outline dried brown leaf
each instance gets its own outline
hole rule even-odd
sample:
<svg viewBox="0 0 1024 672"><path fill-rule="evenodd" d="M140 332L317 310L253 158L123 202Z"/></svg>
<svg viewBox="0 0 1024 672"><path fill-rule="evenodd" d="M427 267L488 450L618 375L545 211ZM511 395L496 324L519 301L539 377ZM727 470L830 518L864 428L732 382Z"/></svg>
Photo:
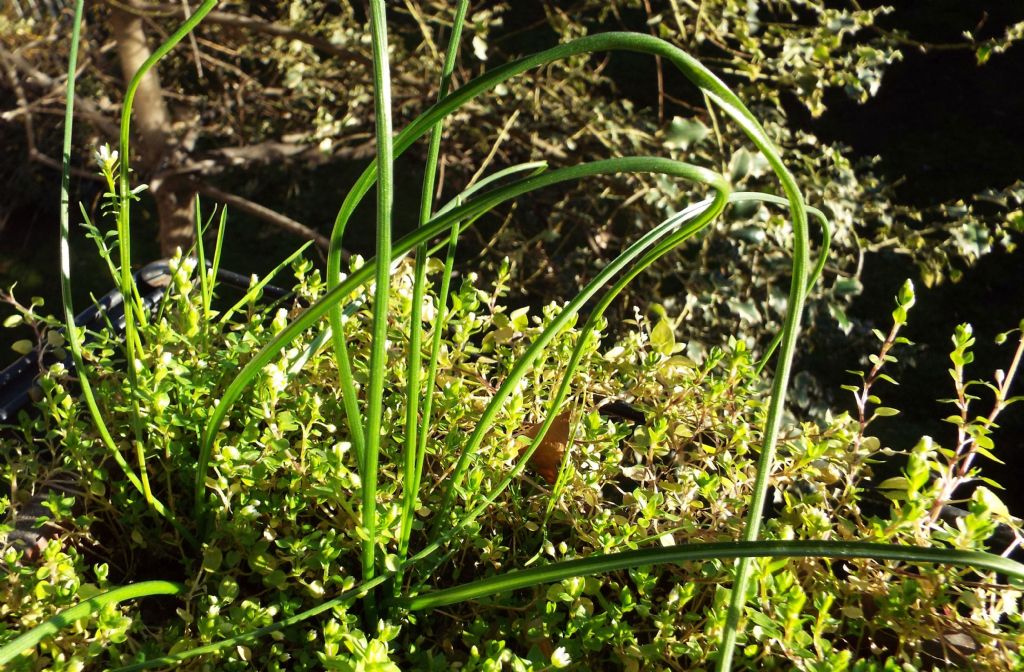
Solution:
<svg viewBox="0 0 1024 672"><path fill-rule="evenodd" d="M548 431L529 460L529 464L548 484L553 484L557 479L558 474L568 441L570 428L570 411L565 411L556 417ZM536 437L543 423L536 423L525 428L524 435L532 439Z"/></svg>

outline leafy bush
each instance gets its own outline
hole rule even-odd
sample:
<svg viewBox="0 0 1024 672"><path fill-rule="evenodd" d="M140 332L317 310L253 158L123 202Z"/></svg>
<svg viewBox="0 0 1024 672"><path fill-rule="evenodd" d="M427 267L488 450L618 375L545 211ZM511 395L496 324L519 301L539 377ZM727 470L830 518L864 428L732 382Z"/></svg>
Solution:
<svg viewBox="0 0 1024 672"><path fill-rule="evenodd" d="M108 604L48 641L14 669L81 669L81 665L109 666L211 644L302 613L357 584L362 532L359 523L359 470L346 433L329 419L344 414L335 390L338 372L328 349L315 350L316 329L308 329L267 369L225 423L208 482L217 502L210 534L201 549L193 548L122 478L87 417L71 402L73 380L60 364L46 370L37 414L20 416L20 441L6 443L5 481L19 485L20 497L46 492L50 516L60 529L34 561L12 548L5 553L6 638L38 625L59 611L129 580L155 576L179 576L186 584L184 605ZM731 540L741 533L753 483L766 405L755 362L741 340L693 361L671 337L670 316L651 321L638 314L624 340L603 345L593 337L574 377L566 421L539 450L568 453L555 477L532 470L520 475L446 553L447 562L415 566L402 575L401 595L439 589L522 567L658 545L665 547ZM569 578L423 613L396 608L384 629L366 630L355 596L292 628L212 653L216 669L351 669L378 659L408 669L541 668L564 660L583 669L661 665L691 669L713 659L728 604L723 560L705 560ZM738 665L744 668L869 669L898 662L920 669L950 662L966 665L967 653L994 666L1015 666L1020 642L1019 596L971 569L924 565L907 567L869 558L831 562L803 558L758 560L747 611L750 627ZM903 476L881 484L895 505L880 508L869 486L872 462L886 452L866 431L871 421L891 414L867 403L867 420L839 413L826 424L796 423L782 444L773 481L778 493L764 536L781 540L866 540L913 545L947 543L962 550L983 551L997 523L1011 521L991 491L978 489L964 518L929 526L929 515L943 485L929 476L945 464L943 449L926 439L915 449ZM178 258L162 313L141 330L141 360L151 365L138 382L146 394L144 429L150 446L149 475L156 497L168 502L189 488L200 434L223 383L304 304L322 297L326 284L308 262L296 263L296 299L274 309L251 304L230 323L206 319L193 258ZM441 506L441 483L495 387L560 307L510 311L503 305L512 269L506 266L497 285L481 288L468 276L453 295L434 401L437 421L431 433L411 547L427 545L430 518ZM504 408L468 471L457 507L468 510L509 474L580 336L573 328L560 336ZM118 340L100 333L86 348L95 390L121 443L130 440L129 390ZM394 358L387 368L382 464L401 464L406 382L401 362ZM378 489L379 547L394 564L403 488L398 478L385 478ZM393 340L404 343L413 285L412 263L396 268L389 311ZM367 379L371 312L365 304L351 316L354 377ZM644 424L600 414L600 400L625 398L646 415ZM313 347L300 372L286 374Z"/></svg>
<svg viewBox="0 0 1024 672"><path fill-rule="evenodd" d="M141 307L131 270L131 207L141 188L129 185L129 126L133 88L126 95L119 152L98 152L117 235L93 234L125 301L125 335L83 335L71 320L69 262L64 256L64 337L30 305L11 320L32 322L43 346L70 351L76 376L59 363L44 371L37 415L23 414L5 453L12 509L46 508L54 538L30 548L7 550L2 662L27 669L169 666L200 655L218 669L498 669L694 667L873 669L952 663L963 649L996 666L1018 663L1019 596L999 583L1000 576L1024 580L1024 566L983 551L997 524L1013 522L990 490L978 489L965 514L948 523L943 506L959 482L973 478L972 456L993 447L986 431L1004 406L1024 345L1023 337L1008 373L996 374L996 406L985 420L972 420L964 372L973 342L967 328L958 329L953 357L959 438L952 451L923 438L901 477L880 484L896 504L874 509L861 482L884 449L865 432L875 419L894 414L873 395L915 297L909 283L897 299L893 328L856 391L859 416L833 415L822 425L785 418L785 395L804 296L825 263L808 268L807 208L777 151L743 103L702 66L664 41L630 34L593 35L497 69L444 97L459 39L449 45L440 102L395 137L391 132L386 24L382 0L371 2L378 156L341 205L325 275L295 261L295 295L282 303L261 303L261 282L230 307L216 285L226 222L223 212L210 266L203 245L172 260L168 293L155 314ZM633 156L554 169L531 163L499 171L436 210L431 197L442 120L478 93L531 66L615 47L656 54L672 62L751 137L788 197L733 192L720 174L676 161ZM691 180L714 192L645 233L568 301L534 311L507 307L514 264L503 263L492 285L470 274L452 291L452 257L460 230L505 200L563 180L631 171ZM756 358L742 337L699 354L674 339L676 314L662 309L652 322L638 312L626 337L604 344L604 311L632 278L718 217L727 205L749 201L789 205L793 219L792 285L770 392L760 378L775 346ZM393 158L428 131L431 135L419 229L391 244ZM377 179L376 259L354 259L343 275L339 242L350 214ZM182 39L217 3L209 0L154 54L147 68ZM604 400L624 398L633 405L616 417ZM772 518L763 518L770 481L777 495ZM74 79L70 78L65 146L69 148ZM444 262L429 255L433 239L450 250ZM453 25L461 28L467 5L460 2ZM720 585L736 558L732 587ZM576 319L593 296L585 323Z"/></svg>
<svg viewBox="0 0 1024 672"><path fill-rule="evenodd" d="M838 326L849 335L848 303L860 290L864 257L882 248L913 258L926 285L960 277L963 268L997 248L1019 245L1024 186L1003 185L960 202L907 204L877 172L874 160L854 160L850 149L793 127L782 101L791 100L815 115L825 112L828 95L841 92L861 102L875 95L889 67L908 53L935 48L973 51L979 64L988 63L1020 41L1024 24L1001 25L994 14L952 44L930 45L918 36L886 26L892 9L853 2L712 0L701 2L618 0L513 3L483 0L469 9L463 43L467 55L456 66L455 81L467 81L497 63L522 57L530 44L552 44L611 30L649 31L708 63L733 87L785 153L797 184L835 223L834 281L816 287L807 316L809 328ZM161 81L169 109L167 169L149 170L137 157L138 178L163 189L220 198L231 191L321 232L329 197L310 189L312 165L371 156L373 126L372 55L361 7L310 0L225 4L202 24L199 37L228 49L177 49L161 61ZM614 151L669 156L723 169L738 188L772 190L772 173L749 146L742 129L686 89L667 63L617 53L610 61L581 54L515 80L452 116L444 147L445 187L457 194L478 173L480 156L510 164L543 159L590 160ZM577 281L672 211L680 199L702 197L687 185L650 176L600 176L585 185L567 184L484 219L485 235L462 240L465 247L490 253L484 260L496 262L506 255L519 263L516 290L547 301L574 293ZM783 214L748 204L727 214L675 256L660 261L626 291L630 298L611 308L617 312L650 295L667 301L687 290L689 318L682 326L689 341L721 345L730 335L758 339L778 328L787 254L793 241ZM49 19L0 19L0 43L19 58L9 63L26 99L18 104L35 126L37 151L29 137L24 153L29 161L59 158L56 121L31 111L56 97L65 57L65 25ZM177 6L90 2L84 44L93 66L80 73L81 88L91 104L78 154L86 157L97 142L116 142L117 111L125 82L105 47L118 37L110 19L118 10L144 15L149 34L170 33L182 14ZM437 90L436 73L444 45L437 37L451 26L451 7L436 0L409 0L393 8L391 54L403 72L393 83L397 121L412 121ZM347 238L353 249L368 250L372 238L354 231ZM637 80L659 91L636 100ZM338 184L340 165L326 177L328 193ZM167 178L198 171L203 179L182 182ZM14 190L37 202L37 189ZM45 86L33 72L47 73ZM412 147L418 159L426 148Z"/></svg>

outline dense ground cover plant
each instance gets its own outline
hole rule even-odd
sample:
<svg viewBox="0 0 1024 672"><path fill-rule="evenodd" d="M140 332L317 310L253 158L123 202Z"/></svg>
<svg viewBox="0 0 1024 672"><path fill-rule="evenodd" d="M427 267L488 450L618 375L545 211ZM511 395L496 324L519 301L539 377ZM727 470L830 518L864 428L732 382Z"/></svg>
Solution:
<svg viewBox="0 0 1024 672"><path fill-rule="evenodd" d="M294 377L285 374L319 333L311 328L259 380L233 414L210 476L218 520L202 550L192 549L117 472L89 421L70 400L72 380L62 366L51 367L41 382L40 414L22 417L20 442L7 441L6 480L24 489L16 497L42 493L59 529L34 561L9 548L4 557L7 638L133 577L172 576L186 581L188 600L147 609L144 603L106 606L41 645L18 669L74 669L82 663L106 667L215 642L294 615L355 584L359 576L359 477L350 442L332 419L344 413L333 389L337 373L333 358L322 348ZM404 574L407 589L444 588L482 576L602 553L730 540L740 533L751 490L765 407L755 359L740 340L698 361L685 357L667 327L673 316L652 321L637 315L626 338L610 344L591 339L567 404L570 421L552 442L570 446L561 474L551 481L531 470L520 475L433 570ZM359 661L388 660L404 669L541 668L564 661L585 668L707 665L727 609L723 560L704 560L566 579L422 613L397 611L377 634L365 627L355 600L271 638L241 642L209 657L215 669L349 669ZM868 668L887 660L925 669L974 657L997 666L1015 666L1021 639L1017 593L969 570L925 565L910 569L864 558L831 564L812 560L764 559L754 567L756 592L741 667ZM867 427L891 413L867 403L866 418L840 414L826 425L799 423L788 428L773 481L779 494L764 532L771 539L858 539L910 544L947 542L963 550L984 550L995 525L1010 519L991 492L978 491L962 521L929 527L929 514L943 485L928 475L947 463L938 445L925 441L915 449L905 475L882 484L897 506L878 509L869 490L870 463L884 452ZM150 461L150 480L159 495L188 490L194 443L224 380L301 308L299 300L266 311L250 304L229 327L206 318L194 260L179 258L163 315L143 330L144 360L158 363L141 383L150 393L145 429L159 455ZM424 482L439 483L499 382L560 307L509 312L503 305L508 272L494 287L466 278L453 294L438 389ZM571 353L578 332L570 329L558 338L502 413L468 473L464 497L469 507L509 473ZM122 344L102 336L88 347L97 398L109 400L111 426L130 427L127 384L116 355ZM400 464L406 381L400 358L388 366L382 464ZM395 553L402 490L398 479L386 478L377 493L386 550ZM412 306L413 264L396 268L388 313L395 324L405 323ZM350 318L361 326L350 344L357 378L366 378L372 315L365 305ZM413 549L427 539L429 516L440 504L439 488L426 488L412 529ZM307 261L296 264L297 296L312 302L324 293L324 281ZM600 415L598 399L627 398L647 416L644 424Z"/></svg>
<svg viewBox="0 0 1024 672"><path fill-rule="evenodd" d="M258 285L229 310L214 302L226 217L208 270L204 246L173 260L168 296L155 316L135 305L131 263L129 127L137 74L126 96L119 151L98 153L116 226L114 247L101 251L127 300L124 343L99 334L88 344L72 325L65 331L77 376L56 364L42 378L41 415L21 417L22 442L11 442L8 481L48 491L45 504L64 529L40 550L37 567L15 548L5 553L12 620L0 660L29 667L165 666L204 654L217 668L446 668L457 662L470 669L667 665L729 667L738 641L737 664L760 668L796 660L808 668L926 663L956 634L993 662L1017 656L1017 595L994 583L991 572L1024 579L1019 564L980 551L1001 511L992 493L980 491L957 535L934 536L911 514L937 499L927 488L930 465L947 456L952 478L971 478L969 454L986 449L984 423L969 422L963 372L971 342L961 332L955 353L963 439L949 456L922 442L901 482L887 484L908 503L891 516L860 516L857 471L881 448L864 433L871 420L863 412L880 370L865 374L860 418L832 417L826 426L794 425L778 444L803 297L822 267L808 268L807 214L798 190L760 126L734 95L698 63L657 38L624 34L592 36L501 67L443 98L459 39L450 40L439 103L393 138L384 5L371 2L378 157L346 198L337 219L326 275L296 262L296 298L281 305L258 305ZM533 66L597 50L618 48L657 54L680 69L747 133L778 177L787 197L731 192L727 180L710 171L664 158L630 157L555 168L530 163L493 175L438 210L431 200L442 120L474 96ZM479 286L472 275L452 287L452 243L445 261L428 257L428 242L449 239L500 202L559 181L630 171L694 180L714 192L643 235L569 301L533 312L505 306L513 265L503 265L493 286ZM683 356L667 312L652 324L638 315L630 337L602 345L603 312L630 280L734 203L752 200L790 206L796 245L789 305L770 395L759 377L771 351L755 359L742 338L695 359ZM427 133L431 135L419 229L393 244L389 235L393 158ZM339 247L348 216L377 179L377 259L343 266ZM599 399L626 396L646 413L639 427L601 417ZM151 66L217 4L210 0L153 56ZM772 473L783 504L778 517L764 523L763 510ZM125 599L172 594L181 600L150 610ZM914 298L909 287L899 297L892 340ZM1006 403L1006 374L998 378L997 413ZM737 557L732 590L720 584ZM894 596L890 587L897 572L907 590ZM72 380L88 409L74 409ZM461 27L467 3L459 3L454 26ZM896 341L883 338L882 363ZM537 477L523 475L533 457ZM899 646L884 644L891 629Z"/></svg>

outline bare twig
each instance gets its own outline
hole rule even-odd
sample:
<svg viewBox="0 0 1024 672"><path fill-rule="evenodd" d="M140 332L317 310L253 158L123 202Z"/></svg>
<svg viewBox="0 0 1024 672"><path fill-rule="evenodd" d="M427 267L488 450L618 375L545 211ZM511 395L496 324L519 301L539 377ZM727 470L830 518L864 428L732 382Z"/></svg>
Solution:
<svg viewBox="0 0 1024 672"><path fill-rule="evenodd" d="M206 184L201 184L196 187L199 194L208 197L258 218L291 233L307 239L313 240L320 249L327 250L329 246L329 240L326 236L303 224L271 209L232 193L225 192Z"/></svg>
<svg viewBox="0 0 1024 672"><path fill-rule="evenodd" d="M29 159L50 168L59 171L63 170L61 162L43 153L32 147L29 151ZM80 168L73 167L69 167L70 174L76 177L100 183L105 185L105 179L100 175L92 171Z"/></svg>
<svg viewBox="0 0 1024 672"><path fill-rule="evenodd" d="M30 82L38 86L55 91L63 89L65 85L63 78L57 79L51 77L34 66L16 52L9 52L0 45L0 58L7 62L8 66L27 77ZM118 135L117 125L90 99L83 99L75 102L82 113L82 117L88 119L104 136L115 139ZM19 107L25 109L28 103L19 101ZM12 80L12 85L16 77L9 72L9 76Z"/></svg>
<svg viewBox="0 0 1024 672"><path fill-rule="evenodd" d="M247 16L212 10L204 19L205 23L237 27L255 32L298 41L308 44L318 50L339 58L369 67L372 63L366 56L338 46L325 39L275 23ZM113 0L107 0L108 4L112 4L123 10L146 15L170 16L181 12L181 6L172 3L136 4L130 6Z"/></svg>
<svg viewBox="0 0 1024 672"><path fill-rule="evenodd" d="M190 32L189 37L197 72L197 76L201 81L204 77L201 55L194 32ZM181 3L185 20L187 20L191 15L191 10L188 4L187 0L181 0Z"/></svg>
<svg viewBox="0 0 1024 672"><path fill-rule="evenodd" d="M256 144L214 149L186 163L171 167L161 173L162 177L186 173L209 175L220 173L229 168L250 167L254 165L280 164L300 161L308 165L318 165L330 160L358 160L367 158L373 155L373 143L367 142L349 147L341 147L328 153L323 152L315 145L284 142L274 140Z"/></svg>
<svg viewBox="0 0 1024 672"><path fill-rule="evenodd" d="M30 155L35 152L34 131L33 120L30 108L25 94L24 89L18 76L10 54L0 48L0 60L2 60L5 72L15 93L18 106L23 111L23 125L26 136L26 142Z"/></svg>

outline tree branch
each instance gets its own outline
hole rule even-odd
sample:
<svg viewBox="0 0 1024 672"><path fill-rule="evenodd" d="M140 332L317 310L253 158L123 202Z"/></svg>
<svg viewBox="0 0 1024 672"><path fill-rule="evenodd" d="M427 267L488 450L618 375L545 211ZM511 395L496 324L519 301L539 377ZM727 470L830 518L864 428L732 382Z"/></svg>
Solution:
<svg viewBox="0 0 1024 672"><path fill-rule="evenodd" d="M29 149L29 159L57 171L63 171L63 166L61 162L49 156L44 154L33 147ZM92 171L81 168L74 167L70 167L69 172L72 176L106 185L105 179L100 175Z"/></svg>
<svg viewBox="0 0 1024 672"><path fill-rule="evenodd" d="M372 140L351 147L343 146L329 153L325 153L315 145L276 141L213 149L183 164L171 167L161 173L161 175L182 174L188 173L210 175L222 172L228 168L250 167L254 165L280 164L300 161L307 165L318 165L330 160L359 160L371 157L374 151Z"/></svg>
<svg viewBox="0 0 1024 672"><path fill-rule="evenodd" d="M0 45L0 56L13 71L20 72L32 83L60 94L60 99L63 100L63 77L59 80L51 77L35 67L16 52L9 52ZM116 125L93 101L87 98L76 101L76 106L80 109L82 118L88 119L105 136L110 139L116 139L118 135L118 130ZM9 69L8 74L13 86L17 78ZM19 103L19 107L24 109L27 104L27 99L25 104ZM12 114L20 110L11 110Z"/></svg>
<svg viewBox="0 0 1024 672"><path fill-rule="evenodd" d="M313 240L317 246L323 250L327 250L329 246L329 241L327 237L311 228L299 222L268 208L237 195L225 192L206 184L198 184L197 189L199 194L205 196L258 218L291 233L307 239ZM348 258L348 253L343 252L344 257Z"/></svg>
<svg viewBox="0 0 1024 672"><path fill-rule="evenodd" d="M241 28L255 32L298 41L308 44L318 50L339 58L369 67L373 64L366 56L338 46L325 39L275 23L251 17L219 11L212 11L205 17L204 22ZM182 13L182 6L171 3L137 4L131 6L112 0L107 0L108 3L126 11L147 15L171 16Z"/></svg>

